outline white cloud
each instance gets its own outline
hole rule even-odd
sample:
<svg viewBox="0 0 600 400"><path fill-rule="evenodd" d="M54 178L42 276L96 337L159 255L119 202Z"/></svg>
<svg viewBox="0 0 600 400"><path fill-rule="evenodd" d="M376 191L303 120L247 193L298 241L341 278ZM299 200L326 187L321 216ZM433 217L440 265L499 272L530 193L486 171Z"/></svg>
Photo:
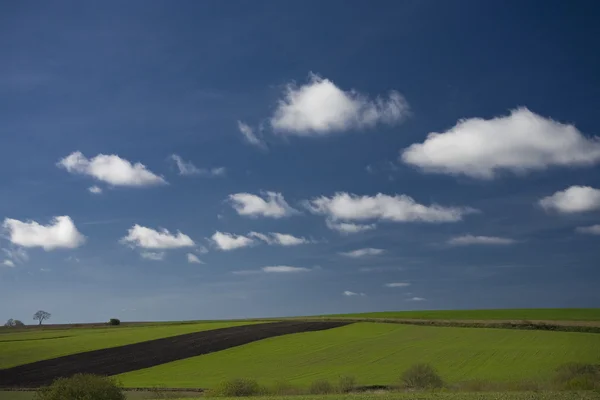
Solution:
<svg viewBox="0 0 600 400"><path fill-rule="evenodd" d="M546 211L555 211L563 213L574 213L590 211L600 209L600 190L587 186L571 186L563 191L559 191L550 196L541 199L539 203Z"/></svg>
<svg viewBox="0 0 600 400"><path fill-rule="evenodd" d="M343 294L345 296L366 296L366 294L364 293L358 293L350 291L344 291Z"/></svg>
<svg viewBox="0 0 600 400"><path fill-rule="evenodd" d="M8 259L7 259L2 262L2 265L9 267L15 267L15 265L13 261Z"/></svg>
<svg viewBox="0 0 600 400"><path fill-rule="evenodd" d="M406 287L410 286L410 283L406 282L396 282L392 283L388 283L384 285L385 287L394 288L402 287Z"/></svg>
<svg viewBox="0 0 600 400"><path fill-rule="evenodd" d="M116 155L109 155L99 154L91 159L86 158L81 152L77 151L62 159L57 164L58 166L64 168L71 173L77 173L90 176L100 181L116 186L124 186L137 187L163 184L167 184L164 179L148 170L144 164L138 163L133 164L127 160L123 159Z"/></svg>
<svg viewBox="0 0 600 400"><path fill-rule="evenodd" d="M344 222L338 222L327 219L326 224L329 229L334 230L338 232L343 235L345 235L357 233L375 229L377 224L359 224Z"/></svg>
<svg viewBox="0 0 600 400"><path fill-rule="evenodd" d="M359 258L369 256L373 256L382 254L384 251L383 249L371 248L364 248L355 250L352 251L339 253L342 255L348 257L355 258Z"/></svg>
<svg viewBox="0 0 600 400"><path fill-rule="evenodd" d="M88 191L93 194L100 194L104 191L98 186L95 185L88 188Z"/></svg>
<svg viewBox="0 0 600 400"><path fill-rule="evenodd" d="M49 225L41 225L34 221L23 222L18 220L6 218L2 226L9 232L9 240L15 245L26 247L41 247L47 251L59 248L75 248L81 246L85 241L85 236L80 233L69 216L58 216L53 218Z"/></svg>
<svg viewBox="0 0 600 400"><path fill-rule="evenodd" d="M153 252L145 251L140 253L141 257L146 259L156 261L163 260L165 256L165 252L164 251L158 252Z"/></svg>
<svg viewBox="0 0 600 400"><path fill-rule="evenodd" d="M205 168L199 168L195 166L192 162L187 162L182 159L179 155L173 154L169 157L176 163L180 175L198 175L211 177L215 177L224 176L226 173L226 168L222 167L218 167L209 169Z"/></svg>
<svg viewBox="0 0 600 400"><path fill-rule="evenodd" d="M596 224L598 225L594 225L585 227L580 227L576 228L576 232L579 233L596 235L600 235L600 224Z"/></svg>
<svg viewBox="0 0 600 400"><path fill-rule="evenodd" d="M254 217L262 216L264 217L277 218L288 217L299 212L288 205L281 193L271 192L269 191L263 194L265 198L248 193L238 193L229 195L229 199L233 207L239 215Z"/></svg>
<svg viewBox="0 0 600 400"><path fill-rule="evenodd" d="M175 234L171 234L167 229L156 230L135 224L133 227L128 230L128 234L120 240L121 243L148 249L166 249L186 247L191 247L195 245L194 241L188 236L179 231Z"/></svg>
<svg viewBox="0 0 600 400"><path fill-rule="evenodd" d="M409 301L413 301L417 302L424 301L427 299L420 297L412 297L405 300Z"/></svg>
<svg viewBox="0 0 600 400"><path fill-rule="evenodd" d="M198 253L201 254L205 254L209 252L209 249L207 247L200 245L194 250Z"/></svg>
<svg viewBox="0 0 600 400"><path fill-rule="evenodd" d="M187 253L187 259L188 263L204 264L196 255L191 253Z"/></svg>
<svg viewBox="0 0 600 400"><path fill-rule="evenodd" d="M278 233L272 232L268 234L268 235L256 232L250 232L247 236L256 238L270 245L293 246L297 245L310 243L310 240L302 237L296 237L292 235L288 234Z"/></svg>
<svg viewBox="0 0 600 400"><path fill-rule="evenodd" d="M427 222L431 223L454 222L462 220L463 216L478 211L471 208L459 207L446 207L435 204L428 206L417 203L411 197L404 195L397 195L391 196L379 193L374 196L361 196L343 192L339 192L330 198L323 196L310 200L306 205L311 212L325 215L332 220L365 220L374 219L398 222Z"/></svg>
<svg viewBox="0 0 600 400"><path fill-rule="evenodd" d="M214 243L219 250L227 251L250 246L254 245L255 241L249 237L216 231L211 238Z"/></svg>
<svg viewBox="0 0 600 400"><path fill-rule="evenodd" d="M282 265L280 266L266 266L261 268L262 271L266 273L291 273L306 272L310 271L310 269L302 267L286 266Z"/></svg>
<svg viewBox="0 0 600 400"><path fill-rule="evenodd" d="M510 115L487 120L475 118L461 120L453 127L444 133L430 133L424 142L411 145L401 153L402 162L420 167L423 171L456 175L460 174L480 179L491 179L503 170L519 173L546 169L552 166L581 166L590 165L600 162L600 141L597 137L587 138L572 125L560 123L533 113L526 108L520 108L511 111Z"/></svg>
<svg viewBox="0 0 600 400"><path fill-rule="evenodd" d="M507 245L514 244L518 241L508 238L497 237L491 236L475 236L468 234L465 235L454 237L448 240L447 244L454 246L479 245Z"/></svg>
<svg viewBox="0 0 600 400"><path fill-rule="evenodd" d="M241 121L237 121L239 131L241 132L244 138L247 143L262 149L265 150L267 147L265 142L255 134L254 130L248 125Z"/></svg>
<svg viewBox="0 0 600 400"><path fill-rule="evenodd" d="M373 100L355 91L343 91L332 82L317 75L311 74L307 83L299 87L293 84L287 84L283 98L279 100L278 105L270 121L273 130L278 133L302 136L323 136L336 132L355 129L371 128L380 123L391 125L399 123L409 115L409 106L405 99L397 91L391 91L386 99L379 97Z"/></svg>

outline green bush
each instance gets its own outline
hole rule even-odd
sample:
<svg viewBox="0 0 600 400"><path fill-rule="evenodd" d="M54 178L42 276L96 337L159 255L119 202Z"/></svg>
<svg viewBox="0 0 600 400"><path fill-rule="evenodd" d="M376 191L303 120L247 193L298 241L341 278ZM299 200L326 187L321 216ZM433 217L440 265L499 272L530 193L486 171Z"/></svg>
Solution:
<svg viewBox="0 0 600 400"><path fill-rule="evenodd" d="M270 389L269 393L277 396L298 395L302 394L302 390L299 388L290 384L289 382L285 381L277 381Z"/></svg>
<svg viewBox="0 0 600 400"><path fill-rule="evenodd" d="M432 389L444 387L444 382L433 367L427 364L415 364L405 371L401 376L401 380L404 387L410 389Z"/></svg>
<svg viewBox="0 0 600 400"><path fill-rule="evenodd" d="M209 391L209 395L220 397L242 397L258 395L264 393L265 389L260 386L255 380L242 378L236 378L238 379L233 379L223 382L214 389Z"/></svg>
<svg viewBox="0 0 600 400"><path fill-rule="evenodd" d="M126 398L121 386L114 379L90 374L77 374L69 378L60 378L54 381L50 386L40 389L36 394L36 400L125 400Z"/></svg>
<svg viewBox="0 0 600 400"><path fill-rule="evenodd" d="M119 319L115 318L111 318L109 321L109 325L113 326L117 326L121 323Z"/></svg>
<svg viewBox="0 0 600 400"><path fill-rule="evenodd" d="M356 379L352 376L341 376L339 379L338 384L338 388L339 392L344 393L348 393L354 391L357 385L356 384Z"/></svg>
<svg viewBox="0 0 600 400"><path fill-rule="evenodd" d="M312 382L312 383L309 388L309 393L312 394L329 394L334 392L335 391L333 386L329 381L325 380L319 380Z"/></svg>

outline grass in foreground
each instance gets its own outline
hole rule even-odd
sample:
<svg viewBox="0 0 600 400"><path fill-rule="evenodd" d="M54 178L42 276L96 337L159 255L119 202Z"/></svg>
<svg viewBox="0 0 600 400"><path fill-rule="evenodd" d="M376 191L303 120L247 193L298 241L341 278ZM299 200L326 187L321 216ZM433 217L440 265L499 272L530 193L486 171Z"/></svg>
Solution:
<svg viewBox="0 0 600 400"><path fill-rule="evenodd" d="M356 376L359 385L385 385L395 383L402 372L415 363L428 363L434 366L448 383L477 379L492 381L521 381L527 379L546 379L552 376L557 366L571 362L600 364L600 335L583 333L434 327L377 323L358 323L326 331L296 334L268 339L214 353L178 361L124 374L118 377L126 387L148 387L160 384L166 387L197 388L211 388L226 380L241 377L257 380L267 385L283 380L295 385L306 386L318 379L336 381L341 375Z"/></svg>
<svg viewBox="0 0 600 400"><path fill-rule="evenodd" d="M397 393L373 393L326 395L282 396L252 397L252 400L596 400L600 399L600 393L588 392L556 392L550 391L548 392L503 392L495 393L491 392L477 393L431 392ZM34 400L34 392L0 392L0 400ZM127 400L175 399L172 397L166 397L150 392L127 392ZM180 399L191 400L192 398L199 400L207 397L199 397L195 394L189 394L190 397L176 397ZM219 398L219 400L232 400L240 398Z"/></svg>
<svg viewBox="0 0 600 400"><path fill-rule="evenodd" d="M462 320L534 320L557 321L600 321L600 308L591 308L587 309L500 309L478 310L442 310L420 311L399 311L345 314L325 315L321 317L375 318L419 319Z"/></svg>
<svg viewBox="0 0 600 400"><path fill-rule="evenodd" d="M117 326L113 327L64 329L36 330L0 333L0 369L71 354L129 344L183 334L249 324L258 322L226 322L210 322L174 325L158 325L123 327Z"/></svg>

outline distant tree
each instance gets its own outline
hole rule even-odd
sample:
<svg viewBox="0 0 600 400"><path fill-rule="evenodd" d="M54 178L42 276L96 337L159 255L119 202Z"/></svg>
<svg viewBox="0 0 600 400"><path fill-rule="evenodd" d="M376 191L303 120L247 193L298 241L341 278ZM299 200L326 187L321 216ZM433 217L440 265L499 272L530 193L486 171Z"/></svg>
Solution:
<svg viewBox="0 0 600 400"><path fill-rule="evenodd" d="M39 310L34 314L33 319L39 321L39 325L42 325L42 323L45 319L46 320L50 319L51 315L51 314L45 311L41 310Z"/></svg>
<svg viewBox="0 0 600 400"><path fill-rule="evenodd" d="M11 318L3 325L6 327L22 327L25 325L22 321L13 319Z"/></svg>
<svg viewBox="0 0 600 400"><path fill-rule="evenodd" d="M119 319L115 318L111 318L109 321L109 325L116 326L120 325L120 323L121 323Z"/></svg>

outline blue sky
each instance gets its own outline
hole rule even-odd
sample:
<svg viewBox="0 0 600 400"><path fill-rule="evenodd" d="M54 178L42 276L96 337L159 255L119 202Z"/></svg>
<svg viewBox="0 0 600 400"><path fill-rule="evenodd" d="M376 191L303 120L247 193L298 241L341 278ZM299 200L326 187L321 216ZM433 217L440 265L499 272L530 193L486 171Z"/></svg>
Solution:
<svg viewBox="0 0 600 400"><path fill-rule="evenodd" d="M39 308L52 313L52 322L96 321L116 317L126 320L167 320L297 315L386 310L519 307L598 307L600 220L600 127L600 63L598 6L591 1L538 3L531 1L383 1L373 2L187 1L73 2L2 3L0 15L0 219L0 318L29 320Z"/></svg>

